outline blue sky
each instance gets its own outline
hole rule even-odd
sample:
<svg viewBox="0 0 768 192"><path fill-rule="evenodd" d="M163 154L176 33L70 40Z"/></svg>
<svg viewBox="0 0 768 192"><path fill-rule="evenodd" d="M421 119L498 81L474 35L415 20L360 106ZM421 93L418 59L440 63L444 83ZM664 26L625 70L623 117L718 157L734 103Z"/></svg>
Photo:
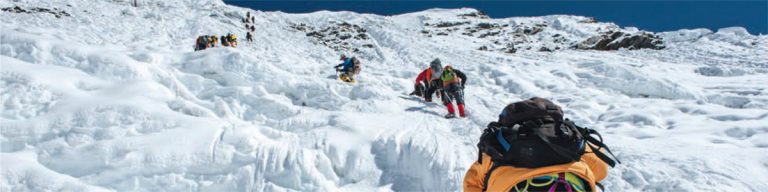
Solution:
<svg viewBox="0 0 768 192"><path fill-rule="evenodd" d="M686 28L708 28L714 31L720 28L734 26L741 26L747 29L751 34L768 34L768 0L734 1L714 1L710 0L698 1L687 0L683 1L663 1L655 0L633 1L578 1L574 0L564 1L467 1L418 1L408 0L386 1L360 0L331 1L327 0L302 1L294 0L285 1L263 0L256 1L242 0L225 0L225 3L265 11L281 11L291 13L303 13L324 10L339 11L343 10L384 15L391 15L418 11L433 8L452 8L471 7L484 11L492 17L497 18L520 16L537 16L555 14L564 14L588 16L593 17L600 21L614 22L621 26L632 26L644 30L657 32L674 30Z"/></svg>

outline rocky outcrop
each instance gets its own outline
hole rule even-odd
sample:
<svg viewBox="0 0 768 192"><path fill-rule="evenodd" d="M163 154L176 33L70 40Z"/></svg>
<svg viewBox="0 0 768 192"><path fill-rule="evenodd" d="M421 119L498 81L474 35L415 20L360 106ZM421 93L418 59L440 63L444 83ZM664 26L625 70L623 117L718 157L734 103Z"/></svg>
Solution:
<svg viewBox="0 0 768 192"><path fill-rule="evenodd" d="M575 48L580 49L603 50L617 50L623 48L631 50L642 49L654 49L659 50L665 47L661 38L653 34L645 32L641 32L633 34L630 34L618 31L614 31L598 36L592 37L575 46Z"/></svg>
<svg viewBox="0 0 768 192"><path fill-rule="evenodd" d="M445 28L457 26L471 23L468 21L464 21L466 22L441 22L433 24L427 23L425 23L425 26L432 26L440 28Z"/></svg>
<svg viewBox="0 0 768 192"><path fill-rule="evenodd" d="M332 24L327 27L317 30L312 26L302 23L289 25L292 29L306 33L306 36L311 37L315 40L316 43L321 44L336 51L344 51L359 52L360 48L357 47L368 48L373 48L374 46L370 39L370 38L365 29L358 25L345 22L336 23L332 21Z"/></svg>
<svg viewBox="0 0 768 192"><path fill-rule="evenodd" d="M56 18L60 18L63 16L67 16L67 17L71 16L70 14L62 10L58 10L58 8L49 9L47 8L37 8L39 7L30 8L29 10L22 8L18 6L13 6L15 7L8 7L0 9L0 10L13 13L48 13L53 14Z"/></svg>
<svg viewBox="0 0 768 192"><path fill-rule="evenodd" d="M457 15L460 16L463 18L471 17L476 18L488 19L490 18L485 12L477 10L473 12Z"/></svg>

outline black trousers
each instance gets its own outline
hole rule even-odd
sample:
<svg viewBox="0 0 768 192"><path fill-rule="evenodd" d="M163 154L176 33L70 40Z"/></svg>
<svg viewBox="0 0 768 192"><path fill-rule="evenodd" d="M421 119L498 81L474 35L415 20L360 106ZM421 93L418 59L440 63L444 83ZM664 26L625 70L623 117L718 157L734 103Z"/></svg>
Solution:
<svg viewBox="0 0 768 192"><path fill-rule="evenodd" d="M425 94L426 96L426 90L425 86L421 83L416 83L414 86L414 90L413 94L418 95L416 96L423 97Z"/></svg>
<svg viewBox="0 0 768 192"><path fill-rule="evenodd" d="M437 80L432 80L430 84L427 85L429 85L426 90L426 94L424 97L426 101L431 102L432 98L432 95L439 89L441 89L442 85L442 81L439 79L435 79Z"/></svg>
<svg viewBox="0 0 768 192"><path fill-rule="evenodd" d="M463 91L459 85L457 84L452 84L445 87L442 92L441 90L441 95L444 106L450 103L455 100L457 104L464 104Z"/></svg>

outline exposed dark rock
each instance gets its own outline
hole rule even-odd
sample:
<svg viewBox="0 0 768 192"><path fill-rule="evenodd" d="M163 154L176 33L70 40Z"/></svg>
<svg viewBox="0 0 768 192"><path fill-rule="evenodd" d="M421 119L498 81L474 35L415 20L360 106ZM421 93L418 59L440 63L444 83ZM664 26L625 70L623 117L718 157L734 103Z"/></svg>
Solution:
<svg viewBox="0 0 768 192"><path fill-rule="evenodd" d="M480 38L484 38L488 36L495 36L501 33L499 32L501 31L494 31L486 33L479 35L481 36L477 36Z"/></svg>
<svg viewBox="0 0 768 192"><path fill-rule="evenodd" d="M477 24L477 26L479 29L486 29L497 28L498 26L498 24L484 23L481 23Z"/></svg>
<svg viewBox="0 0 768 192"><path fill-rule="evenodd" d="M515 53L517 50L514 43L507 43L505 48L501 49L506 53Z"/></svg>
<svg viewBox="0 0 768 192"><path fill-rule="evenodd" d="M464 14L462 14L457 16L468 17L472 17L483 18L485 19L490 18L485 12L481 11L475 11L477 12L472 12Z"/></svg>
<svg viewBox="0 0 768 192"><path fill-rule="evenodd" d="M579 23L597 23L596 19L592 17L590 17L584 20L579 21Z"/></svg>
<svg viewBox="0 0 768 192"><path fill-rule="evenodd" d="M370 38L365 34L365 33L361 33L357 35L356 34L355 39L366 40Z"/></svg>
<svg viewBox="0 0 768 192"><path fill-rule="evenodd" d="M488 47L486 46L482 46L477 49L478 50L483 51L487 51L488 49Z"/></svg>
<svg viewBox="0 0 768 192"><path fill-rule="evenodd" d="M469 21L465 21L463 22L441 22L435 25L435 27L443 28L448 27L452 27L462 25L471 23Z"/></svg>
<svg viewBox="0 0 768 192"><path fill-rule="evenodd" d="M567 41L564 37L560 36L556 37L553 39L553 42L558 43L563 43Z"/></svg>
<svg viewBox="0 0 768 192"><path fill-rule="evenodd" d="M540 47L539 51L542 52L552 52L553 50L547 47Z"/></svg>
<svg viewBox="0 0 768 192"><path fill-rule="evenodd" d="M613 31L602 35L589 38L575 47L581 49L606 50L617 50L621 48L624 48L632 50L648 48L646 49L663 49L664 47L663 42L661 38L650 33L643 32L635 34L626 34L622 32L613 32Z"/></svg>
<svg viewBox="0 0 768 192"><path fill-rule="evenodd" d="M440 32L435 35L443 36L447 36L449 34L445 32Z"/></svg>
<svg viewBox="0 0 768 192"><path fill-rule="evenodd" d="M53 8L53 10L46 8L41 8L37 7L31 8L27 10L18 6L13 6L15 7L8 7L0 9L0 10L13 13L30 13L28 14L37 13L48 13L53 14L56 18L60 18L63 16L67 16L67 17L71 16L70 14L62 10L58 10L58 8Z"/></svg>
<svg viewBox="0 0 768 192"><path fill-rule="evenodd" d="M352 24L345 22L335 23L337 22L330 22L334 24L319 30L314 30L313 27L306 24L292 24L290 27L299 31L305 32L307 37L312 37L316 40L315 43L323 45L336 51L348 51L359 52L360 48L356 48L353 46L361 46L367 48L373 48L373 44L367 43L364 42L371 40L370 38L363 28L358 25ZM365 43L366 44L361 45L358 43Z"/></svg>
<svg viewBox="0 0 768 192"><path fill-rule="evenodd" d="M307 32L306 36L310 36L318 38L321 38L325 36L319 32L315 31L313 31L308 33Z"/></svg>
<svg viewBox="0 0 768 192"><path fill-rule="evenodd" d="M542 31L543 29L541 27L537 27L529 28L526 27L521 30L518 30L518 33L521 32L524 34L529 35L534 35Z"/></svg>

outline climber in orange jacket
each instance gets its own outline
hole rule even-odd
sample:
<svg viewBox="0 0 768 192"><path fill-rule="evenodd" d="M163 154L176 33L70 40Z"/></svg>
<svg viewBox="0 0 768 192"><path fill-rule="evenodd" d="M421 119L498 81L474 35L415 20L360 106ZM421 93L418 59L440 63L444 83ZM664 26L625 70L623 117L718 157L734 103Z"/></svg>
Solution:
<svg viewBox="0 0 768 192"><path fill-rule="evenodd" d="M602 141L598 141L590 134L597 134L595 130L577 126L571 121L567 119L563 120L563 114L561 108L548 100L536 97L508 105L499 116L499 120L489 124L478 144L480 150L479 159L471 165L464 178L464 191L469 192L492 191L567 191L571 192L596 191L596 184L607 176L608 165L614 166L618 160L609 159L605 152L612 154Z"/></svg>

